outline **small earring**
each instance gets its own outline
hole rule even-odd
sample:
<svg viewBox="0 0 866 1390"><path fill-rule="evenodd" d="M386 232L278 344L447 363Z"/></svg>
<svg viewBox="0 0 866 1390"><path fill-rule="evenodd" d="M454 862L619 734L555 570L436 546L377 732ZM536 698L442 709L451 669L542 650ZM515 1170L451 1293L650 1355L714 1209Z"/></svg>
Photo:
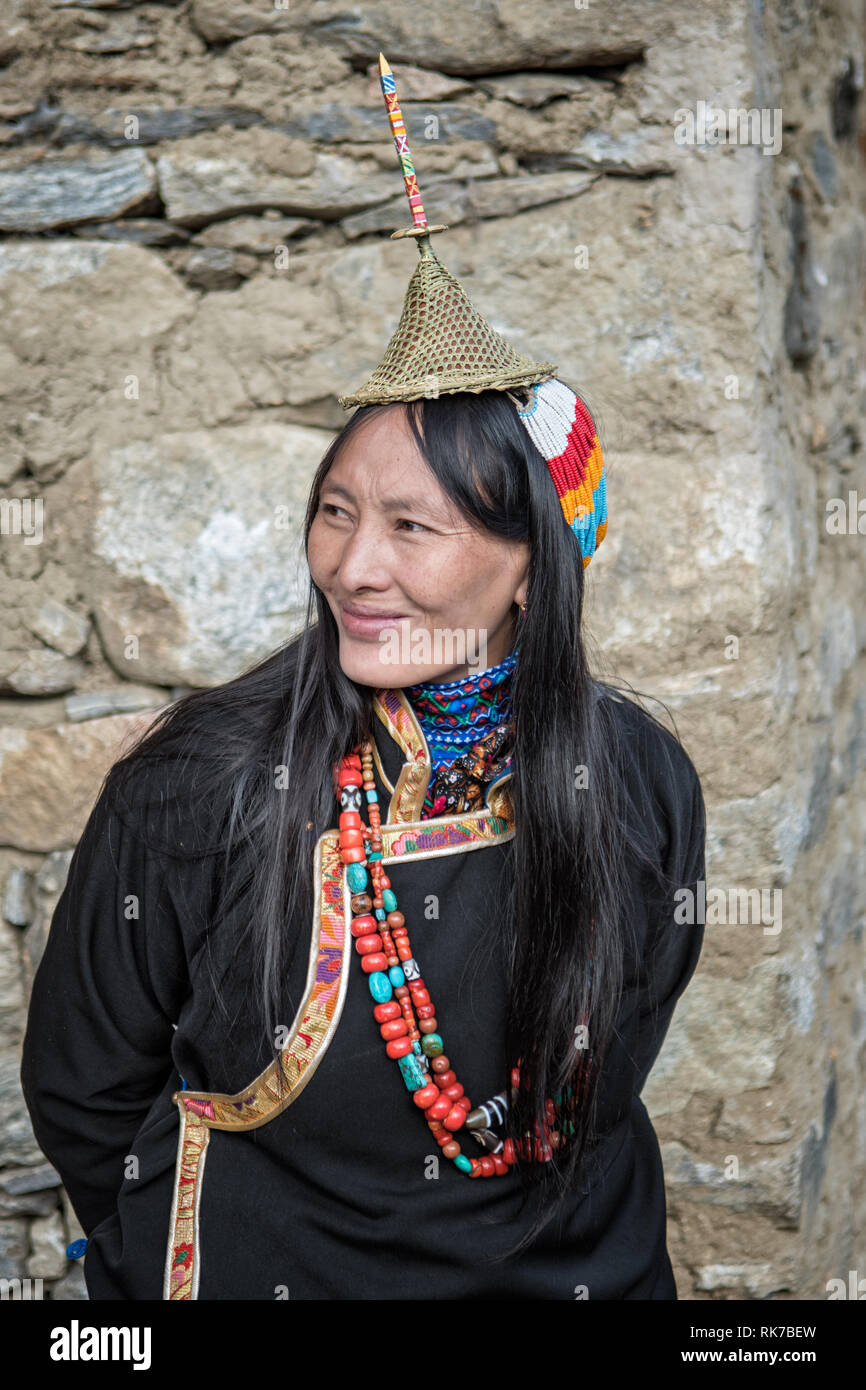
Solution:
<svg viewBox="0 0 866 1390"><path fill-rule="evenodd" d="M521 611L524 615L525 614L526 610L526 605L525 603L521 605Z"/></svg>

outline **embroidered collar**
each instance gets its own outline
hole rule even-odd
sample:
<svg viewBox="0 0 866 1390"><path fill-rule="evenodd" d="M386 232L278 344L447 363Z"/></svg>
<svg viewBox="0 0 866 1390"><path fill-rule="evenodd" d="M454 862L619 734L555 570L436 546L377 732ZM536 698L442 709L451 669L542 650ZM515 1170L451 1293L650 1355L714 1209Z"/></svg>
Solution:
<svg viewBox="0 0 866 1390"><path fill-rule="evenodd" d="M404 688L404 694L411 705L429 746L433 768L437 769L453 761L511 718L511 679L517 660L516 650L499 663L486 669L449 682L422 682Z"/></svg>

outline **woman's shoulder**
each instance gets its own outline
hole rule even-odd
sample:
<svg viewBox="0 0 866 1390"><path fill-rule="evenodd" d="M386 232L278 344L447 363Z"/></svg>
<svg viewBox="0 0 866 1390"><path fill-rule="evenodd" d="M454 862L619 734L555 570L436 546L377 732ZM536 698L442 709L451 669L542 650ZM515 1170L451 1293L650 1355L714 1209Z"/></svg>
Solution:
<svg viewBox="0 0 866 1390"><path fill-rule="evenodd" d="M603 687L600 692L600 702L615 725L624 755L651 777L663 776L689 787L699 781L697 770L679 739L655 716L636 701L609 687Z"/></svg>
<svg viewBox="0 0 866 1390"><path fill-rule="evenodd" d="M600 702L616 736L617 761L630 798L644 824L648 815L656 823L664 841L669 841L673 826L693 837L702 838L705 825L705 811L699 775L691 758L677 737L653 715L634 700L609 687L600 690Z"/></svg>
<svg viewBox="0 0 866 1390"><path fill-rule="evenodd" d="M121 759L108 770L97 804L103 815L112 818L154 850L183 857L189 852L216 848L223 816L220 797L213 786L213 772L199 749L186 756L136 756Z"/></svg>

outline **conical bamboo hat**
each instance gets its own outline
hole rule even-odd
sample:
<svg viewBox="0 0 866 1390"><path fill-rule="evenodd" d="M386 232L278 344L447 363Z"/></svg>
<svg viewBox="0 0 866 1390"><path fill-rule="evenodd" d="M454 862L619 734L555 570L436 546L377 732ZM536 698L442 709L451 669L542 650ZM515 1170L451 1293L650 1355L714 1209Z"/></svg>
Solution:
<svg viewBox="0 0 866 1390"><path fill-rule="evenodd" d="M393 237L417 236L420 258L407 288L401 317L383 358L367 382L354 393L337 398L343 408L370 404L407 401L454 392L479 392L487 389L512 390L538 383L556 374L555 363L536 363L515 349L491 327L471 302L462 286L440 261L431 247L430 234L448 229L427 224L390 66L380 53L381 82L414 223L413 227L393 233Z"/></svg>
<svg viewBox="0 0 866 1390"><path fill-rule="evenodd" d="M428 243L419 245L421 256L407 287L401 318L383 358L367 382L353 394L337 398L344 408L376 403L406 401L453 392L479 392L486 389L508 390L533 385L555 374L555 363L537 363L511 346L479 313L458 281L439 260Z"/></svg>

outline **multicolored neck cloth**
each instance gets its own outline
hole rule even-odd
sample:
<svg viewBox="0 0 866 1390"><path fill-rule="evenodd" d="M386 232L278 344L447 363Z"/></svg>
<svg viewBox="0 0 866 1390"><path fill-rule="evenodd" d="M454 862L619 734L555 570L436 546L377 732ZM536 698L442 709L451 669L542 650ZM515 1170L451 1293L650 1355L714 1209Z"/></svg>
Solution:
<svg viewBox="0 0 866 1390"><path fill-rule="evenodd" d="M433 770L421 814L423 818L453 814L475 809L482 805L487 784L507 769L511 760L511 677L517 661L516 651L494 666L451 682L424 682L403 688L428 743Z"/></svg>

